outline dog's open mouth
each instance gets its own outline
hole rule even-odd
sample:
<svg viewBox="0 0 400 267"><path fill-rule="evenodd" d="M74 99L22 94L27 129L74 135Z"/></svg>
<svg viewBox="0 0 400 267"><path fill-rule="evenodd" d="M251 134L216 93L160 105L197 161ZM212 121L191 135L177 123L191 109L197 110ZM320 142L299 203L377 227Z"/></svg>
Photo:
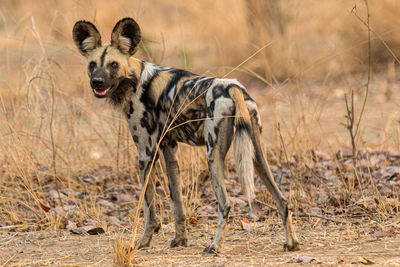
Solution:
<svg viewBox="0 0 400 267"><path fill-rule="evenodd" d="M93 90L95 95L101 97L103 97L107 95L111 88L110 86L109 88L105 89L95 89Z"/></svg>
<svg viewBox="0 0 400 267"><path fill-rule="evenodd" d="M95 96L99 98L101 98L105 97L119 85L117 84L115 84L111 86L110 87L105 89L95 88L93 90Z"/></svg>

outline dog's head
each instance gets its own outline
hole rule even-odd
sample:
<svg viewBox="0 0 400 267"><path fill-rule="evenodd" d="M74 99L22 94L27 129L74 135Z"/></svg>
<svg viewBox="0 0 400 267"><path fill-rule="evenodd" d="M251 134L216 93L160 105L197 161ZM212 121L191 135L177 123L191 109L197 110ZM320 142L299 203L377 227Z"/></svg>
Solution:
<svg viewBox="0 0 400 267"><path fill-rule="evenodd" d="M87 58L88 66L88 74L90 78L90 84L95 96L101 98L111 95L119 87L121 83L125 81L129 73L129 69L128 60L136 51L141 38L141 31L139 25L131 18L124 18L117 23L114 28L111 35L111 43L103 45L101 39L100 33L94 25L87 21L79 21L74 25L73 32L73 39L81 54Z"/></svg>

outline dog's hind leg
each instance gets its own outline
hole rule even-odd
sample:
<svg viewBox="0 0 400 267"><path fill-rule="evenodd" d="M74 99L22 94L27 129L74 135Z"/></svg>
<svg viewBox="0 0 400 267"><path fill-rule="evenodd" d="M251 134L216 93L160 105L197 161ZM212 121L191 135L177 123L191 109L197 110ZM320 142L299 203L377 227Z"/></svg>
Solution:
<svg viewBox="0 0 400 267"><path fill-rule="evenodd" d="M284 197L276 184L263 151L262 149L261 132L260 124L258 122L257 111L253 110L251 113L252 131L252 138L254 146L255 152L254 166L257 173L266 185L268 189L272 195L275 201L281 217L282 218L285 232L285 236L284 251L293 251L299 249L299 244L292 223L292 216L290 210L288 209L288 205L287 201Z"/></svg>
<svg viewBox="0 0 400 267"><path fill-rule="evenodd" d="M205 135L206 141L208 162L212 186L215 193L218 204L218 224L215 237L211 245L204 250L205 253L215 253L222 249L224 238L228 215L230 210L230 202L227 193L224 180L224 160L227 152L232 142L233 132L233 119L231 118L221 119L217 126L213 120L207 120L205 123L209 125L205 128L211 130Z"/></svg>

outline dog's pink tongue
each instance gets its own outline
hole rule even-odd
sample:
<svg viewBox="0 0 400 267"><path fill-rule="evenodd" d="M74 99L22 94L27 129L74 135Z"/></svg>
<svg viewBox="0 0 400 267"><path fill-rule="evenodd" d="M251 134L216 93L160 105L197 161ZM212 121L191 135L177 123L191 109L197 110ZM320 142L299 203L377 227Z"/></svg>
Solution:
<svg viewBox="0 0 400 267"><path fill-rule="evenodd" d="M105 95L109 89L101 90L95 89L95 93L99 95Z"/></svg>

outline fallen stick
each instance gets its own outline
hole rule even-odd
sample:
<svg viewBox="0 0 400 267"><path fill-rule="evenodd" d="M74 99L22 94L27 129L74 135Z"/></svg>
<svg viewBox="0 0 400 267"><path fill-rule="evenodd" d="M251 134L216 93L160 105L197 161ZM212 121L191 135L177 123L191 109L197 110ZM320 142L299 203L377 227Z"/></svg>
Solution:
<svg viewBox="0 0 400 267"><path fill-rule="evenodd" d="M329 221L345 224L346 224L346 222L332 218L321 215L315 214L306 213L302 212L299 212L298 215L300 217L314 217L322 219Z"/></svg>
<svg viewBox="0 0 400 267"><path fill-rule="evenodd" d="M329 221L345 224L346 224L346 222L332 218L321 215L308 213L303 212L299 212L298 215L300 217L314 217L322 219ZM278 211L277 208L274 207L264 202L257 199L255 199L255 202L259 203L268 207L273 210Z"/></svg>

